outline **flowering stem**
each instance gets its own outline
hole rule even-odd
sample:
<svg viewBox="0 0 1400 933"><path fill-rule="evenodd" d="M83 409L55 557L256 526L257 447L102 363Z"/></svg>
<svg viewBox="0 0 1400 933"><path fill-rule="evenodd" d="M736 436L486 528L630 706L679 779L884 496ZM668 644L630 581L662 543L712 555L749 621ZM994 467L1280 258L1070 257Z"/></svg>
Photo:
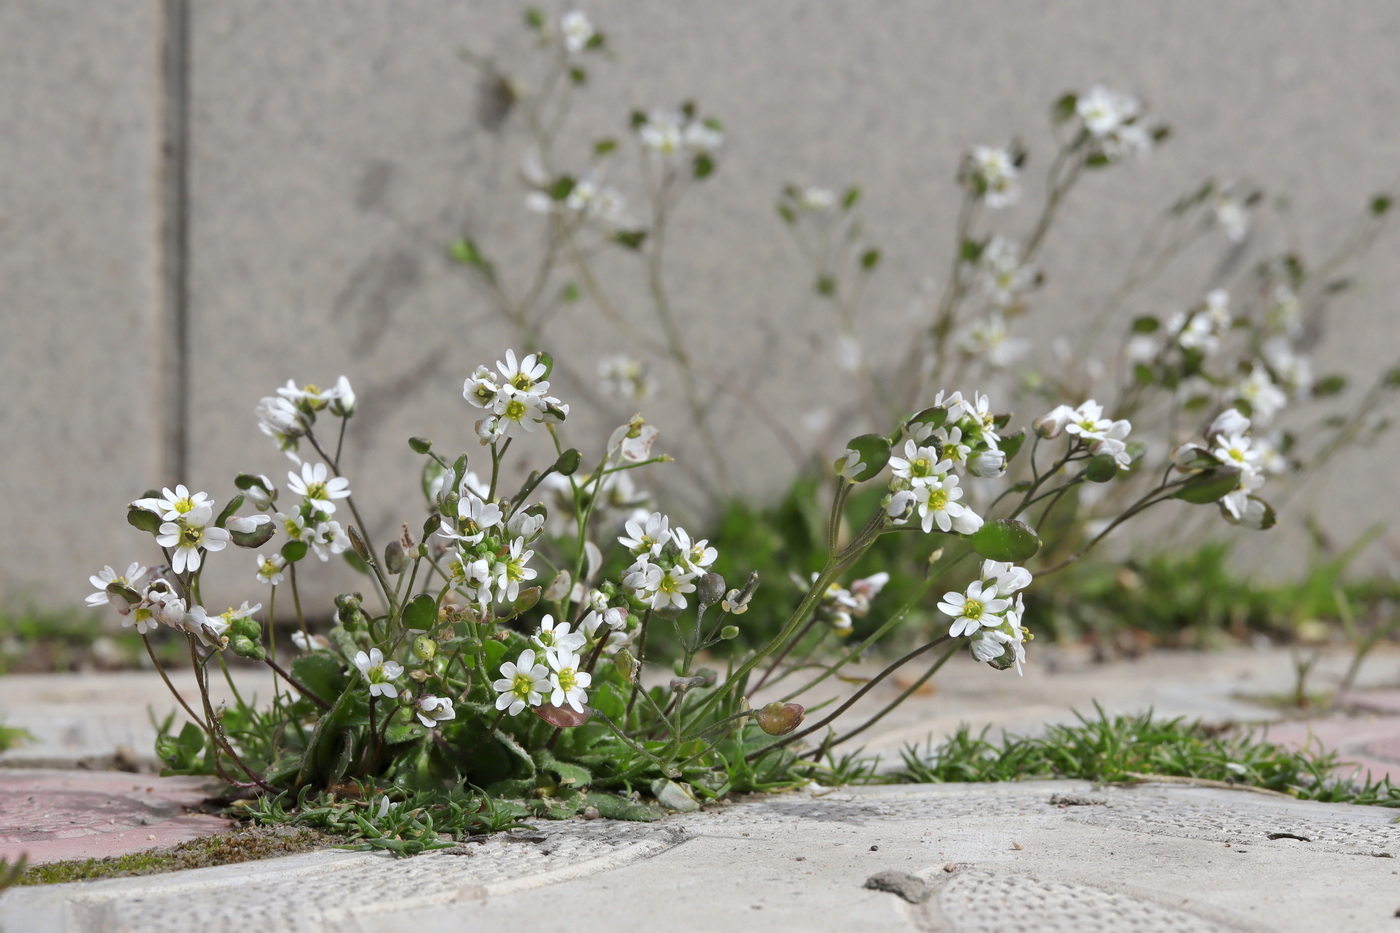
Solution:
<svg viewBox="0 0 1400 933"><path fill-rule="evenodd" d="M793 733L746 756L745 761L753 761L772 751L786 746L824 727L838 717L857 702L867 693L901 666L937 646L952 639L950 635L944 634L897 659L873 678L863 685L848 699L820 721L806 728ZM930 671L930 676L951 655L951 651Z"/></svg>
<svg viewBox="0 0 1400 933"><path fill-rule="evenodd" d="M208 728L201 716L196 713L189 704L173 685L162 664L154 652L147 635L141 632L142 642L156 670L171 693L185 710L192 720L208 733Z"/></svg>
<svg viewBox="0 0 1400 933"><path fill-rule="evenodd" d="M637 662L644 663L647 637L649 629L649 624L653 614L653 609L649 607L645 612L639 626ZM634 682L626 709L626 717L630 718L641 685L640 670L637 678Z"/></svg>
<svg viewBox="0 0 1400 933"><path fill-rule="evenodd" d="M258 786L269 793L275 789L247 765L243 761L234 750L224 734L219 720L212 708L208 693L206 673L199 657L194 637L187 635L192 663L195 669L196 681L209 725L209 734L215 745L214 764L221 777L234 783L223 770L218 759L220 750L227 754L239 768Z"/></svg>
<svg viewBox="0 0 1400 933"><path fill-rule="evenodd" d="M957 652L959 646L955 643L922 675L888 704L864 723L840 736L823 743L823 748L828 749L844 742L879 722L882 718L902 703L940 670L943 665Z"/></svg>

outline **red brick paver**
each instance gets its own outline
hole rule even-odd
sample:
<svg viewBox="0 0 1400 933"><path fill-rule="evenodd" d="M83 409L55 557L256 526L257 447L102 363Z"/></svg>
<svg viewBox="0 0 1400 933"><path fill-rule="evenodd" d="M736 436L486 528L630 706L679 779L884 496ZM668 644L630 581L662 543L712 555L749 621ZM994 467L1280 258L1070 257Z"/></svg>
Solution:
<svg viewBox="0 0 1400 933"><path fill-rule="evenodd" d="M160 777L127 773L17 769L0 771L0 856L12 860L24 852L32 865L68 859L121 855L219 833L230 825L226 820L205 814L187 812L206 797L206 780L193 777Z"/></svg>

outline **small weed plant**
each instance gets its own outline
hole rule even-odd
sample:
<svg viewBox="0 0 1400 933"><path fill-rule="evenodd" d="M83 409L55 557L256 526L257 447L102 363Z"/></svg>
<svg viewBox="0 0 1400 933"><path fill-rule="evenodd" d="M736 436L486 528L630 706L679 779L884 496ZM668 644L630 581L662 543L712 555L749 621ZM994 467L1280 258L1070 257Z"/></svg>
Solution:
<svg viewBox="0 0 1400 933"><path fill-rule="evenodd" d="M402 855L441 844L442 837L504 828L522 817L596 813L638 820L734 792L788 788L820 772L863 774L859 759L834 752L914 693L960 650L996 670L1021 669L1029 639L1025 598L1034 580L1072 565L1115 529L1159 505L1202 506L1245 528L1268 529L1276 517L1261 488L1291 447L1268 426L1290 394L1324 394L1294 352L1311 295L1325 292L1296 260L1264 263L1249 308L1214 290L1165 321L1141 316L1130 326L1127 375L1103 405L1090 396L1092 368L1069 365L1016 390L1040 417L1018 423L990 397L1013 353L1006 333L1043 277L1032 265L1063 200L1084 174L1129 160L1162 140L1135 99L1097 87L1061 98L1053 109L1058 142L1042 211L1023 238L982 229L983 216L1017 200L1022 148L975 148L959 169L964 198L947 289L900 359L875 366L857 345L860 283L881 261L854 221L859 194L791 187L778 210L817 267L817 294L836 308L865 422L820 456L833 466L802 490L798 507L808 527L795 587L762 580L742 548L725 555L651 505L633 478L674 459L655 450L659 429L638 414L594 444L566 440L570 405L551 394L556 362L543 348L544 297L567 269L559 301L590 300L609 321L625 323L592 259L605 248L639 256L661 336L638 339L671 362L699 447L676 455L685 483L716 502L728 483L724 446L713 424L710 386L726 390L782 439L784 422L691 358L663 276L667 223L684 195L716 173L723 129L692 105L634 113L629 122L650 202L648 225L631 224L602 170L624 143L598 139L589 166L568 172L556 160L555 136L571 90L587 82L586 61L607 45L584 15L572 11L556 22L528 14L547 63L537 92L480 62L530 129L527 203L546 219L549 246L527 288L515 287L471 238L453 246L518 330L525 350L462 374L463 411L476 418L467 453L410 438L421 465L422 502L399 503L404 524L386 541L361 518L340 455L358 400L345 376L328 389L291 381L256 405L259 427L295 465L282 483L262 474L239 474L227 499L176 484L134 499L126 514L160 559L95 573L89 604L109 607L140 635L190 721L163 729L156 748L169 773L217 773L247 812L267 820L298 819ZM1253 197L1208 184L1167 213L1174 236L1132 281L1154 276L1186 238L1222 225L1233 238ZM339 595L329 625L303 610L298 578L336 557L363 571L366 591ZM243 547L255 552L257 594L226 610L206 604L200 583L208 565ZM231 654L268 668L271 702L214 706L208 686ZM182 700L150 638L172 630L190 659L198 700ZM859 700L904 667L911 685L857 723L845 716ZM297 622L294 656L280 656L267 622L288 605ZM850 691L842 669L881 648L884 667ZM639 398L643 371L625 360L609 363L610 381ZM1379 198L1347 256L1369 243L1390 203ZM1362 430L1358 414L1309 439L1326 444ZM941 621L909 623L930 602ZM873 612L896 567L900 578Z"/></svg>

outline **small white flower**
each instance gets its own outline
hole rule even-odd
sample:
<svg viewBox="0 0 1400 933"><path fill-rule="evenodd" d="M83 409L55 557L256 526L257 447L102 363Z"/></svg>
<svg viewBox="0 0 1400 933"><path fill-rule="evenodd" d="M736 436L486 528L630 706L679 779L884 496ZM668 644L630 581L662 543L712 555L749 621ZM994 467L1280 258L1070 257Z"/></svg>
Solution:
<svg viewBox="0 0 1400 933"><path fill-rule="evenodd" d="M132 506L158 513L163 521L173 522L207 504L212 508L212 504L208 495L203 492L192 493L183 485L177 485L173 493L168 487L164 488L161 497L139 499L131 503Z"/></svg>
<svg viewBox="0 0 1400 933"><path fill-rule="evenodd" d="M417 719L427 728L432 728L442 722L453 720L456 717L453 702L451 698L425 695L415 701Z"/></svg>
<svg viewBox="0 0 1400 933"><path fill-rule="evenodd" d="M598 363L598 371L601 381L601 391L634 402L643 400L649 396L651 389L647 369L644 363L624 354L606 357Z"/></svg>
<svg viewBox="0 0 1400 933"><path fill-rule="evenodd" d="M587 699L586 688L591 685L591 674L578 670L580 659L578 655L572 652L550 652L548 656L549 665L554 669L549 678L552 689L550 700L551 704L558 707L567 706L582 714Z"/></svg>
<svg viewBox="0 0 1400 933"><path fill-rule="evenodd" d="M309 636L300 631L296 631L291 634L291 639L294 645L300 650L308 653L329 648L329 641L325 636L317 635Z"/></svg>
<svg viewBox="0 0 1400 933"><path fill-rule="evenodd" d="M148 569L137 562L132 562L124 574L119 575L109 566L104 566L102 571L89 577L90 584L96 588L96 592L88 595L85 600L86 605L94 607L112 602L107 588L109 584L115 583L139 591L141 578L146 575ZM124 600L119 600L114 603L121 611L127 608Z"/></svg>
<svg viewBox="0 0 1400 933"><path fill-rule="evenodd" d="M294 472L288 472L290 490L296 494L303 497L313 510L328 515L332 514L337 510L333 500L350 497L349 480L342 476L330 477L327 465L323 463L308 463L303 463L300 475Z"/></svg>
<svg viewBox="0 0 1400 933"><path fill-rule="evenodd" d="M287 563L280 553L274 553L269 556L261 554L257 555L258 562L257 579L261 582L271 586L279 585L284 580Z"/></svg>
<svg viewBox="0 0 1400 933"><path fill-rule="evenodd" d="M1019 200L1020 188L1018 177L1019 173L1011 153L1005 148L974 146L969 158L971 172L980 185L986 205L994 209L1009 206Z"/></svg>
<svg viewBox="0 0 1400 933"><path fill-rule="evenodd" d="M398 687L391 681L403 675L403 666L394 660L385 660L380 648L372 648L369 652L359 651L354 658L354 663L369 683L371 697L382 696L392 699L398 696Z"/></svg>
<svg viewBox="0 0 1400 933"><path fill-rule="evenodd" d="M938 604L938 609L953 619L950 634L954 637L975 634L980 627L995 627L1003 621L1002 616L1012 605L1010 600L999 597L995 583L988 584L981 580L972 582L964 593L947 592Z"/></svg>
<svg viewBox="0 0 1400 933"><path fill-rule="evenodd" d="M505 661L500 668L501 677L491 685L499 693L495 705L498 710L505 710L513 717L529 706L534 707L542 705L544 692L553 688L549 669L545 665L536 662L536 655L534 649L524 649L516 662Z"/></svg>
<svg viewBox="0 0 1400 933"><path fill-rule="evenodd" d="M594 27L584 12L576 10L571 10L564 13L560 19L560 31L565 49L572 54L582 51L586 47L596 34Z"/></svg>
<svg viewBox="0 0 1400 933"><path fill-rule="evenodd" d="M617 541L628 549L634 556L646 555L659 556L663 547L670 539L669 518L662 513L654 512L647 517L644 525L634 520L625 523L626 536L620 536Z"/></svg>
<svg viewBox="0 0 1400 933"><path fill-rule="evenodd" d="M336 386L324 395L329 401L329 408L332 413L341 417L349 417L353 415L356 407L356 396L346 376L342 375L337 378Z"/></svg>
<svg viewBox="0 0 1400 933"><path fill-rule="evenodd" d="M530 638L531 642L543 650L547 657L552 654L573 654L585 645L587 638L582 632L571 632L569 623L563 622L556 624L551 614L546 614L541 620L539 632Z"/></svg>
<svg viewBox="0 0 1400 933"><path fill-rule="evenodd" d="M200 568L203 553L222 550L230 539L229 531L207 524L212 518L212 504L205 503L182 516L178 522L168 521L160 525L156 541L162 548L174 548L170 564L175 573L194 572Z"/></svg>

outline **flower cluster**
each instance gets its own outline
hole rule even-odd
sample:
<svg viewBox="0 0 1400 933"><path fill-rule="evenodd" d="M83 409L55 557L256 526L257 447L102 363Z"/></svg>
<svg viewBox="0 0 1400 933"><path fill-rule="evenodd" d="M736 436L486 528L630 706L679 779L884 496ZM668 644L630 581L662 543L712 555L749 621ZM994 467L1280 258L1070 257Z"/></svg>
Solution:
<svg viewBox="0 0 1400 933"><path fill-rule="evenodd" d="M1139 122L1144 112L1141 102L1133 96L1095 84L1084 94L1070 97L1068 103L1073 116L1077 118L1084 134L1091 147L1091 157L1113 163L1129 156L1144 154L1150 151L1155 142L1154 134Z"/></svg>
<svg viewBox="0 0 1400 933"><path fill-rule="evenodd" d="M951 637L970 637L972 655L978 660L1003 670L1014 665L1020 674L1025 659L1024 642L1028 636L1021 623L1024 607L1021 591L1031 583L1032 575L1026 569L1007 562L984 560L978 580L973 582L962 592L946 592L938 605L938 609L953 620L950 630Z"/></svg>
<svg viewBox="0 0 1400 933"><path fill-rule="evenodd" d="M946 397L940 392L934 406L908 422L902 456L890 456L888 463L892 475L884 505L887 515L899 525L918 517L925 533L936 527L943 533L973 534L983 525L983 518L961 500L964 494L959 477L964 473L979 477L998 477L1005 471L1006 459L997 430L1007 417L991 414L989 398L978 393L969 402L957 391Z"/></svg>
<svg viewBox="0 0 1400 933"><path fill-rule="evenodd" d="M869 613L872 601L883 589L891 577L885 572L881 572L854 581L847 587L833 581L827 587L816 610L816 616L829 624L837 636L846 637L852 634L854 619L864 617ZM794 576L794 582L804 588L810 584ZM815 582L819 574L813 574L810 582Z"/></svg>
<svg viewBox="0 0 1400 933"><path fill-rule="evenodd" d="M256 408L260 430L273 439L293 462L301 462L298 453L300 439L312 429L318 413L328 410L335 416L347 418L354 414L357 399L349 382L342 374L333 388L323 390L314 385L299 387L290 379L286 386L277 390L275 395L262 398Z"/></svg>
<svg viewBox="0 0 1400 933"><path fill-rule="evenodd" d="M705 539L693 540L683 528L670 526L669 517L654 511L643 521L629 521L618 540L635 559L623 574L623 585L633 596L652 610L683 609L688 605L686 595L696 591L696 578L706 573L717 557L717 552Z"/></svg>
<svg viewBox="0 0 1400 933"><path fill-rule="evenodd" d="M483 444L507 438L515 427L532 432L538 425L561 423L568 415L568 406L548 394L549 383L546 379L552 362L544 355L528 354L518 361L513 350L507 350L505 361L497 361L495 373L485 366L479 366L465 382L463 393L468 403L489 413L477 423L476 430Z"/></svg>
<svg viewBox="0 0 1400 933"><path fill-rule="evenodd" d="M1223 516L1230 522L1257 529L1269 528L1276 520L1272 508L1255 494L1264 485L1268 473L1282 472L1287 466L1276 447L1267 440L1251 437L1251 420L1236 409L1230 407L1219 414L1204 431L1205 444L1187 443L1173 451L1172 460L1177 471L1189 474L1204 475L1223 474L1229 491L1217 499Z"/></svg>
<svg viewBox="0 0 1400 933"><path fill-rule="evenodd" d="M669 161L688 153L698 159L711 159L723 143L723 134L719 122L713 118L698 118L693 105L687 104L678 109L655 109L645 113L634 113L632 121L634 130L644 150L661 159Z"/></svg>
<svg viewBox="0 0 1400 933"><path fill-rule="evenodd" d="M995 209L1010 206L1020 198L1019 167L1024 158L1024 153L1013 147L993 147L975 145L963 162L960 179L964 186L989 207Z"/></svg>
<svg viewBox="0 0 1400 933"><path fill-rule="evenodd" d="M1090 398L1077 408L1060 405L1033 423L1034 430L1041 438L1050 439L1058 437L1062 432L1072 435L1093 455L1106 455L1112 458L1120 469L1129 469L1134 458L1125 439L1132 430L1132 424L1126 419L1115 420L1103 417L1103 410L1100 404Z"/></svg>

